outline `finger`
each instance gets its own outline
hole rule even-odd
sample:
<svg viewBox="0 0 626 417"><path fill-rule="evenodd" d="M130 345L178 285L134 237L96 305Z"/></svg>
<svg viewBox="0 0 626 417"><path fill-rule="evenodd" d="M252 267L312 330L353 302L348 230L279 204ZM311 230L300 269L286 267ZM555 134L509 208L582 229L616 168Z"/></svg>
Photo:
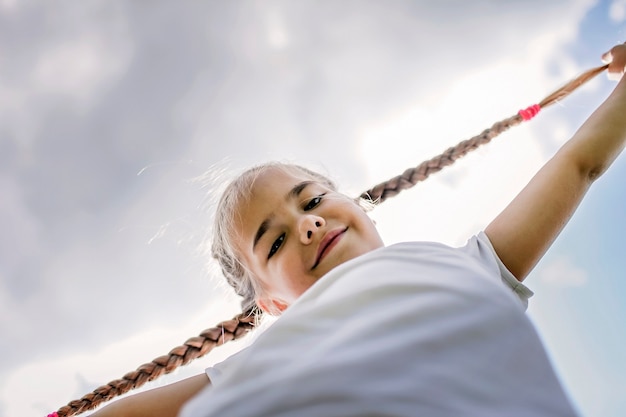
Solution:
<svg viewBox="0 0 626 417"><path fill-rule="evenodd" d="M619 79L623 75L626 68L626 63L624 59L614 59L608 66L608 70L609 78L613 80L615 80Z"/></svg>
<svg viewBox="0 0 626 417"><path fill-rule="evenodd" d="M623 70L622 72L616 71L612 72L608 72L607 75L608 79L612 81L618 81L622 78L623 74Z"/></svg>
<svg viewBox="0 0 626 417"><path fill-rule="evenodd" d="M625 71L626 67L626 44L615 45L608 53L603 54L602 58L608 66L608 70L607 75L610 80L617 80L621 79Z"/></svg>
<svg viewBox="0 0 626 417"><path fill-rule="evenodd" d="M612 62L613 58L612 52L611 51L607 51L609 52L604 53L601 58L603 63L606 64L608 64Z"/></svg>

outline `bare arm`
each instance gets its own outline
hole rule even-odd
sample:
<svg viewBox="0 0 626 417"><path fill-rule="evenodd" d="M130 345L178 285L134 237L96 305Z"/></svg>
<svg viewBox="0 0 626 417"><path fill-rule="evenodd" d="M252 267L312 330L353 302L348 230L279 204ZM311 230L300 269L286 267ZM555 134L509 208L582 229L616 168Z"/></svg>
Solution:
<svg viewBox="0 0 626 417"><path fill-rule="evenodd" d="M622 77L615 89L607 99L585 122L575 134L540 170L529 183L515 198L488 226L485 231L502 261L518 280L522 281L541 258L573 214L592 182L604 172L624 148L626 141L626 77ZM623 74L626 63L626 45L618 45L611 50L613 61L608 68L612 74Z"/></svg>
<svg viewBox="0 0 626 417"><path fill-rule="evenodd" d="M186 402L203 388L210 384L210 380L206 374L200 374L166 386L143 392L122 399L106 406L92 415L95 417L176 417L184 403Z"/></svg>

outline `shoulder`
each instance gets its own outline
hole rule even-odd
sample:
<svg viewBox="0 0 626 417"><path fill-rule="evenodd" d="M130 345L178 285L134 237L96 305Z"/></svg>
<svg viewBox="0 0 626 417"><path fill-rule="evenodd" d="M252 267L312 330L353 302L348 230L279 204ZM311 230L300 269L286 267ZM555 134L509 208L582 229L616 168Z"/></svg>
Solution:
<svg viewBox="0 0 626 417"><path fill-rule="evenodd" d="M345 287L354 286L351 291L358 291L356 287L367 287L368 283L383 285L403 284L434 289L464 289L469 292L480 292L492 297L504 296L514 299L526 309L528 300L534 294L528 288L518 281L499 258L486 234L481 231L467 239L462 246L453 246L431 241L413 241L396 243L372 252L349 264L337 272L339 276L333 278L345 280Z"/></svg>

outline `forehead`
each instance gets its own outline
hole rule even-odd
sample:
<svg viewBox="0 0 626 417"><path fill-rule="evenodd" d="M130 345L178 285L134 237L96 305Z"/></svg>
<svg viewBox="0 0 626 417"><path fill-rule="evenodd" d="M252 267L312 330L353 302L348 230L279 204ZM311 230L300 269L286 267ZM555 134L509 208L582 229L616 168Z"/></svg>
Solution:
<svg viewBox="0 0 626 417"><path fill-rule="evenodd" d="M250 181L248 191L244 197L244 204L249 202L253 199L264 199L272 197L279 197L283 198L293 186L304 181L312 181L319 183L317 179L294 167L270 167L265 169L259 173Z"/></svg>
<svg viewBox="0 0 626 417"><path fill-rule="evenodd" d="M241 194L238 202L235 207L235 217L239 234L243 233L247 227L261 222L282 204L286 203L286 197L293 188L304 181L312 181L319 185L319 182L310 175L296 168L288 167L269 167L258 173L251 179L246 188Z"/></svg>

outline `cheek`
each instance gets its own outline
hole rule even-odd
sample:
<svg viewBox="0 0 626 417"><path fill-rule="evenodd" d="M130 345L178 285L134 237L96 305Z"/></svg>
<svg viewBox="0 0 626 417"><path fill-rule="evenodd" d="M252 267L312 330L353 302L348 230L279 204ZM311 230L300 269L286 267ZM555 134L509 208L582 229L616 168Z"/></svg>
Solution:
<svg viewBox="0 0 626 417"><path fill-rule="evenodd" d="M372 220L368 215L357 203L350 200L343 204L341 208L342 212L351 218L361 229L366 230L374 230L375 226Z"/></svg>
<svg viewBox="0 0 626 417"><path fill-rule="evenodd" d="M313 278L307 275L298 257L292 254L282 254L286 256L270 270L270 276L267 277L273 295L278 297L290 303L294 301L311 285Z"/></svg>
<svg viewBox="0 0 626 417"><path fill-rule="evenodd" d="M363 236L364 239L367 243L368 247L372 248L376 248L383 245L382 239L374 222L363 210L361 213L357 213L358 218L357 222L357 226L360 230L360 232Z"/></svg>
<svg viewBox="0 0 626 417"><path fill-rule="evenodd" d="M297 274L297 269L294 260L295 257L286 253L283 253L280 260L270 263L263 277L264 285L267 292L271 295L283 298L292 293L293 290L294 278Z"/></svg>

